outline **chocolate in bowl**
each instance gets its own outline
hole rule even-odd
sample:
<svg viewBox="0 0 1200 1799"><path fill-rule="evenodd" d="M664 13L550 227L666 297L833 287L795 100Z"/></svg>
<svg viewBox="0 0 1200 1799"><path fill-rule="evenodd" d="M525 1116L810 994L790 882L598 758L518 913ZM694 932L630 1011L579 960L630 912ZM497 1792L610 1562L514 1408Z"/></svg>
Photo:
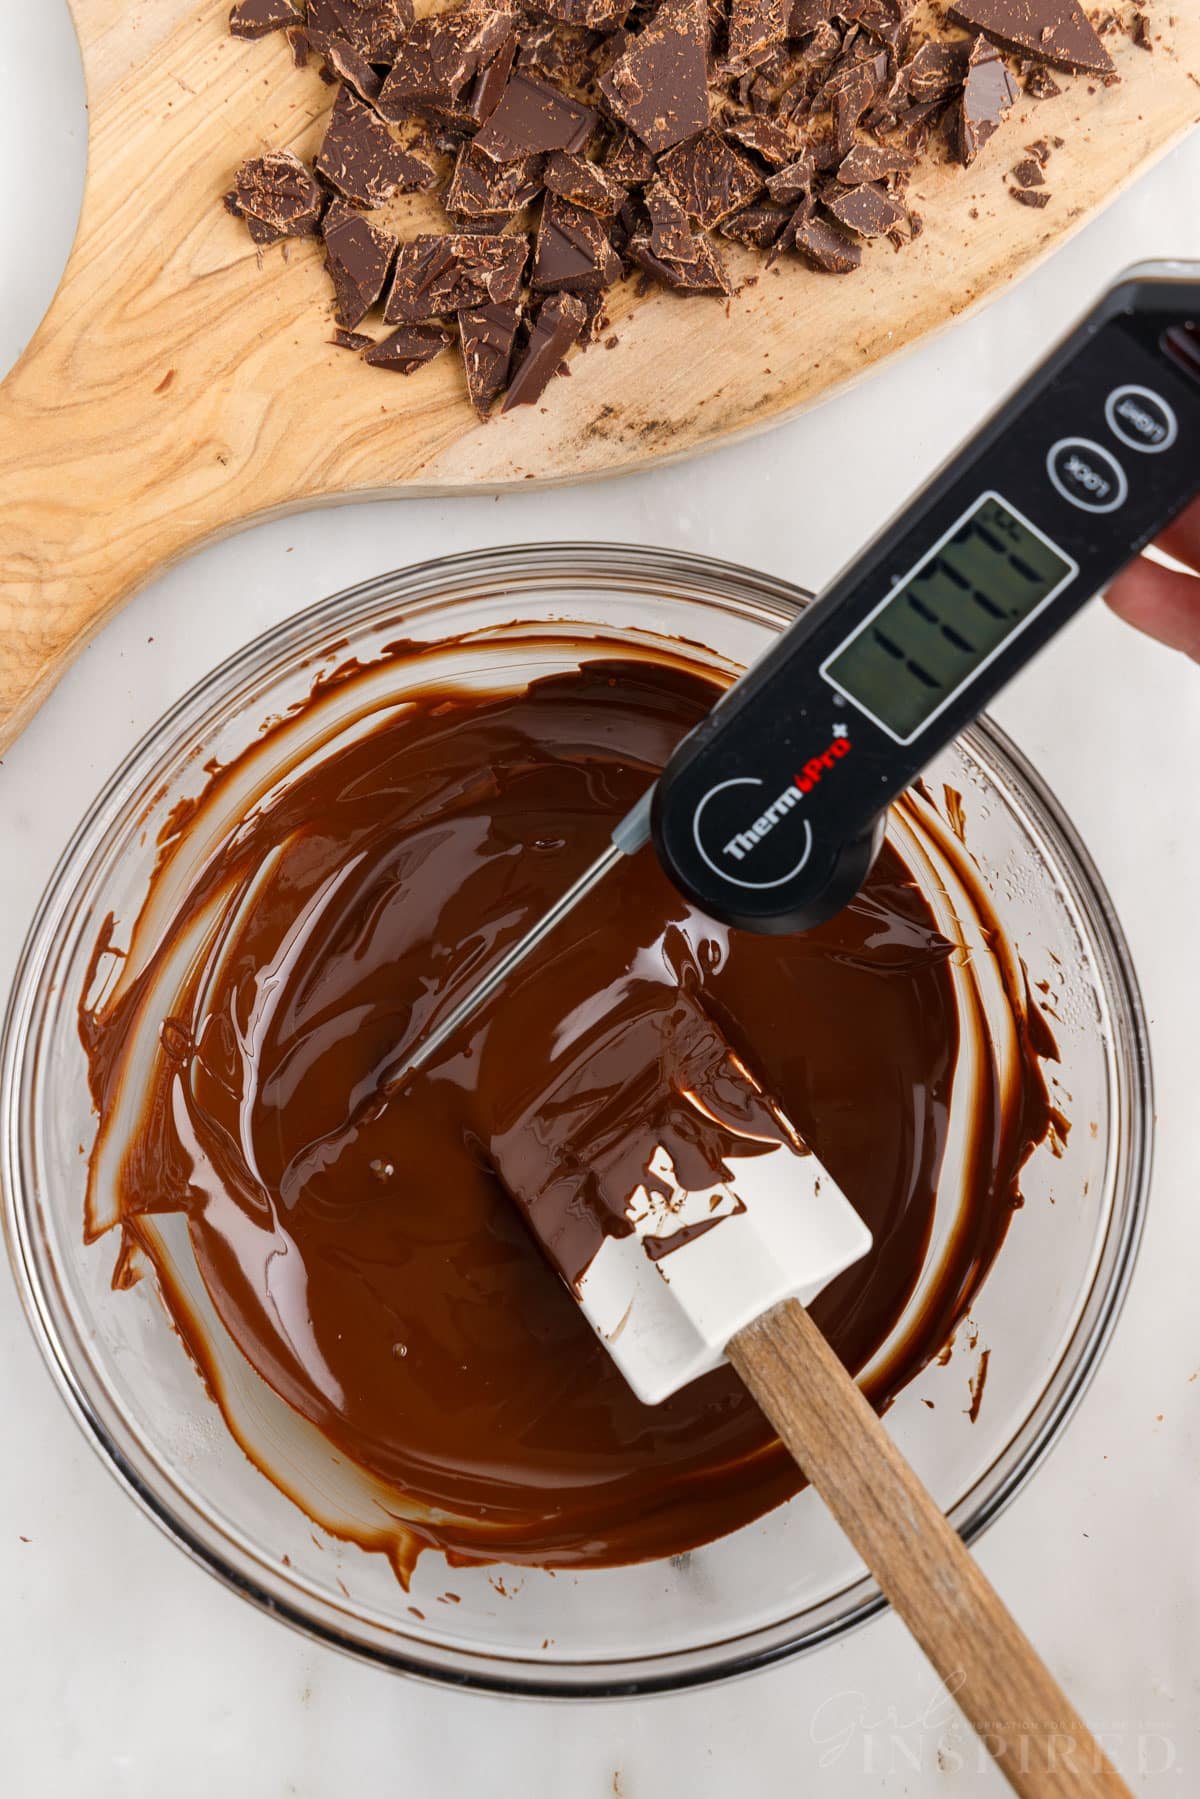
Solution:
<svg viewBox="0 0 1200 1799"><path fill-rule="evenodd" d="M112 1253L79 1247L78 1170L74 1170L74 1241L62 1253L85 1284L95 1351L135 1328L154 1342L135 1370L117 1354L124 1386L97 1425L136 1448L140 1483L208 1559L309 1626L391 1662L490 1684L573 1691L678 1683L766 1660L846 1624L874 1601L851 1556L809 1495L673 1562L559 1574L458 1569L448 1581L459 1601L440 1606L448 1576L439 1556L420 1559L407 1600L380 1548L405 1565L405 1525L467 1553L559 1562L626 1558L630 1545L610 1505L604 1532L547 1545L547 1516L503 1517L486 1550L489 1499L432 1487L417 1496L425 1507L467 1518L472 1528L398 1504L395 1470L373 1459L364 1484L362 1440L312 1416L306 1426L236 1351L205 1364L210 1385L243 1443L333 1533L314 1551L292 1506L242 1460L165 1323L151 1283L111 1293ZM897 825L904 860L941 853L984 898L995 882L998 914L1037 978L1053 980L1061 1070L1078 1128L1033 1156L1020 1180L1027 1199L972 1306L972 1332L991 1354L988 1388L973 1425L966 1414L979 1360L965 1349L902 1390L891 1424L958 1523L978 1528L1068 1407L1110 1319L1136 1235L1143 1147L1136 1000L1085 864L1001 746L985 735L942 770L962 794L968 842L981 867L965 864L937 810L918 797ZM401 696L466 680L483 693L567 674L586 640L588 657L687 661L717 677L749 659L787 617L787 592L762 578L649 553L579 550L502 553L445 564L346 596L275 633L213 679L222 698L196 694L141 761L137 804L109 825L110 858L92 857L90 939L108 909L136 972L223 831L211 806L193 810L178 841L193 847L167 863L132 941L154 858L152 838L133 871L131 850L148 801L155 829L206 785L199 765L214 755L227 765L254 740L265 717L307 697L322 647L343 637L320 668L356 659L364 672L326 686L320 706L292 713L270 744L280 770L330 751L333 705L338 741L364 740ZM859 1354L877 1391L937 1343L913 1341L931 1317L948 1326L998 1239L968 1241L948 1170L963 1171L981 1142L978 1107L949 1106L937 1210L922 1226L928 1249L915 1294L895 1293L898 1320L879 1354L865 1338ZM665 1533L646 1543L645 1503L632 1509L644 1554L683 1549L713 1533L686 1503L687 1475L713 1466L714 1448L690 1415L657 1517ZM770 1449L728 1395L714 1404L744 1463L728 1483L725 1528L771 1504ZM152 1221L166 1243L155 1259L173 1270L173 1307L204 1308L211 1289L184 1269L189 1233L176 1212ZM86 932L71 928L72 994L84 991ZM250 788L227 779L226 824L248 814ZM128 1090L139 1095L162 1041L156 1033ZM220 1337L220 1315L191 1320L191 1341ZM787 1047L788 1017L749 1035ZM1002 980L1011 1019L1021 972L1012 959ZM938 953L932 966L959 974L977 958ZM105 1137L127 1143L126 1121L109 1113ZM497 1469L483 1436L475 1443L493 1488ZM580 1323L560 1295L563 1342ZM403 635L411 647L380 662L383 646ZM834 1146L813 1140L847 1186ZM1020 1052L990 1084L997 1093L1023 1058ZM953 942L955 922L943 915L934 934ZM174 1431L156 1416L175 1401ZM101 1204L117 1186L101 1177Z"/></svg>

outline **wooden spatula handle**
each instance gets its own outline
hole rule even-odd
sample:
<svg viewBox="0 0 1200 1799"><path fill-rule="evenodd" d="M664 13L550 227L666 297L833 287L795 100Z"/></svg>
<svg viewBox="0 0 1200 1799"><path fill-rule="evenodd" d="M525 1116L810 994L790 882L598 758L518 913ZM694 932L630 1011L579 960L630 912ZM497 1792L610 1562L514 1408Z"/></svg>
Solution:
<svg viewBox="0 0 1200 1799"><path fill-rule="evenodd" d="M807 1313L797 1302L788 1300L742 1331L727 1347L730 1361L921 1647L1015 1791L1029 1799L1129 1799L1128 1789L933 1499L899 1452L892 1438Z"/></svg>

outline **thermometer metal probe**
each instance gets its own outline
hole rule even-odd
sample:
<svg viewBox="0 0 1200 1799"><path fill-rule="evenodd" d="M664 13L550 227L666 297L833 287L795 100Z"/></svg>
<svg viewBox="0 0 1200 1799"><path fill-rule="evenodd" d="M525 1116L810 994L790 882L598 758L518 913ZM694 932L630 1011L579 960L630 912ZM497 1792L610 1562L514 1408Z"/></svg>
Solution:
<svg viewBox="0 0 1200 1799"><path fill-rule="evenodd" d="M729 925L770 934L806 930L842 910L864 881L882 839L886 810L920 772L1096 593L1200 493L1200 265L1163 262L1131 269L681 742L657 782L616 829L606 851L413 1050L392 1089L431 1059L619 861L651 843L670 880L708 915Z"/></svg>

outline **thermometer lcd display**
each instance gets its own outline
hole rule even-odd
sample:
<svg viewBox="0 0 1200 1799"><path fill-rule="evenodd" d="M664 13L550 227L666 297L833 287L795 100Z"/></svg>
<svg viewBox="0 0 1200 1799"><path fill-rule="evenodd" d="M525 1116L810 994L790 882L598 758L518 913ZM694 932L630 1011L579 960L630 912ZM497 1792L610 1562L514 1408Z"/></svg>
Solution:
<svg viewBox="0 0 1200 1799"><path fill-rule="evenodd" d="M898 742L910 743L1078 573L1078 565L995 492L982 495L822 665L825 678Z"/></svg>

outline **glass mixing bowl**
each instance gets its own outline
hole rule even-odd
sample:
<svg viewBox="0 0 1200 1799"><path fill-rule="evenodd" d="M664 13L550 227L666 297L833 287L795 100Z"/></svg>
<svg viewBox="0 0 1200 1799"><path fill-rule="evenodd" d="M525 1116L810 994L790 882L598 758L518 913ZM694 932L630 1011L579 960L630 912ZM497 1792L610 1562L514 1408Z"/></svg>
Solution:
<svg viewBox="0 0 1200 1799"><path fill-rule="evenodd" d="M339 662L386 658L388 643L471 635L476 665L512 672L514 650L501 639L514 620L539 621L536 673L555 664L544 640L562 626L562 667L584 627L600 653L633 640L686 639L700 661L721 669L745 667L793 617L804 597L780 581L708 560L645 549L575 545L504 549L429 563L352 589L282 624L203 679L141 742L98 799L64 854L35 919L13 989L2 1049L2 1172L8 1240L21 1295L51 1371L84 1431L134 1497L191 1555L252 1601L325 1641L395 1669L467 1686L548 1695L613 1695L676 1688L757 1668L839 1636L881 1609L882 1598L811 1492L749 1527L673 1561L582 1573L456 1567L428 1553L405 1593L387 1561L323 1532L245 1459L201 1385L149 1281L114 1291L112 1241L83 1245L84 1154L96 1130L76 1023L89 957L106 914L128 926L144 898L161 826L176 805L205 785L205 763L230 760ZM1046 981L1061 1058L1047 1073L1073 1128L1026 1165L1020 1209L948 1363L931 1365L890 1408L889 1428L964 1536L973 1540L1013 1497L1057 1438L1096 1367L1128 1282L1146 1202L1152 1109L1145 1026L1135 979L1110 903L1081 843L1035 774L995 727L984 720L931 769L930 793L949 782L962 796L968 846L1033 982ZM968 1385L983 1347L992 1350L986 1396L973 1422Z"/></svg>

